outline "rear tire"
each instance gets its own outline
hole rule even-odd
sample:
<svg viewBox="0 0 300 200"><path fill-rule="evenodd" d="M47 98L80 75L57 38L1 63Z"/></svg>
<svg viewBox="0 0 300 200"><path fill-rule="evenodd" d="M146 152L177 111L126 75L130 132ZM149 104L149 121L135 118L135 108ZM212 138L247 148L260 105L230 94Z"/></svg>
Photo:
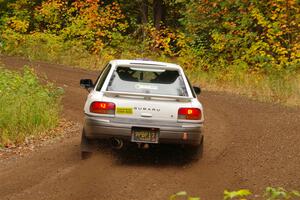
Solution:
<svg viewBox="0 0 300 200"><path fill-rule="evenodd" d="M189 155L186 155L192 159L192 160L197 161L203 157L204 140L204 139L203 135L200 142L200 144L196 145L190 145L186 147L186 153Z"/></svg>
<svg viewBox="0 0 300 200"><path fill-rule="evenodd" d="M85 160L91 157L93 153L94 152L91 152L81 151L81 160Z"/></svg>
<svg viewBox="0 0 300 200"><path fill-rule="evenodd" d="M93 144L92 140L86 137L84 130L82 131L81 144L81 159L83 160L87 159L91 157L93 153L92 142Z"/></svg>

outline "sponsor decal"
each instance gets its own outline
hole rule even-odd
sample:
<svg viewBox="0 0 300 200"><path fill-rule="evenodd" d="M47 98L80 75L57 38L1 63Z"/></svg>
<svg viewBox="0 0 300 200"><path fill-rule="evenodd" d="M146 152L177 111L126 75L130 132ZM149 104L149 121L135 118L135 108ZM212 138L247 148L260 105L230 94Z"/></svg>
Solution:
<svg viewBox="0 0 300 200"><path fill-rule="evenodd" d="M136 84L135 87L137 89L143 89L154 90L158 90L158 87L154 85L139 84Z"/></svg>
<svg viewBox="0 0 300 200"><path fill-rule="evenodd" d="M117 114L121 114L132 115L133 113L133 108L131 107L118 107L117 106L116 111Z"/></svg>

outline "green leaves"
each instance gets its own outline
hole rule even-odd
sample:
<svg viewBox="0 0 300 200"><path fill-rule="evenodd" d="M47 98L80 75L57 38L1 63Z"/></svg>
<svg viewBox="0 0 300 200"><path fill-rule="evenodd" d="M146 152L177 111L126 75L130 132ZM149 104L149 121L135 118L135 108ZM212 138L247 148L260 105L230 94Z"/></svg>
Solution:
<svg viewBox="0 0 300 200"><path fill-rule="evenodd" d="M187 192L186 191L182 191L180 192L179 192L170 196L169 200L176 200L178 196L179 197L184 197L188 200L201 200L200 197L194 197L188 196Z"/></svg>
<svg viewBox="0 0 300 200"><path fill-rule="evenodd" d="M263 196L267 199L264 200L283 200L287 199L288 200L299 199L300 197L300 192L296 190L294 190L288 191L281 187L275 188L271 187L267 187ZM231 191L225 190L223 199L226 200L236 199L237 200L245 200L249 198L246 198L253 194L247 189L242 189L235 191ZM178 198L182 199L183 197L187 200L200 200L200 197L192 197L188 196L187 192L183 191L177 193L170 196L169 200L175 200ZM255 196L258 197L258 195Z"/></svg>
<svg viewBox="0 0 300 200"><path fill-rule="evenodd" d="M179 192L174 194L170 196L169 200L176 200L177 197L183 196L187 196L187 192L185 191L181 191Z"/></svg>
<svg viewBox="0 0 300 200"><path fill-rule="evenodd" d="M265 191L264 197L268 198L266 199L268 200L272 200L289 199L296 199L298 196L300 199L300 192L295 190L289 191L288 191L281 187L274 188L272 187L267 187Z"/></svg>
<svg viewBox="0 0 300 200"><path fill-rule="evenodd" d="M240 198L246 197L252 194L249 190L245 189L240 189L242 190L234 191L229 191L225 190L224 193L224 200L239 198Z"/></svg>

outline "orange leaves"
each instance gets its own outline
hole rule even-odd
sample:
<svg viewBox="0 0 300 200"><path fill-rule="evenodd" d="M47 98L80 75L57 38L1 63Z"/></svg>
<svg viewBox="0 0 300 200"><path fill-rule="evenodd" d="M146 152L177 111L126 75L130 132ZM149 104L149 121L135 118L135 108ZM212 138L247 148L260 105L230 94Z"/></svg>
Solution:
<svg viewBox="0 0 300 200"><path fill-rule="evenodd" d="M152 49L156 49L162 52L162 54L169 56L178 56L183 48L187 47L186 40L184 34L178 31L172 30L168 28L162 27L161 29L157 30L156 28L149 25L149 26L145 27L145 32L147 35L148 39L147 40L148 44Z"/></svg>
<svg viewBox="0 0 300 200"><path fill-rule="evenodd" d="M105 43L109 43L111 39L111 34L116 31L123 31L123 27L127 24L123 22L124 16L121 12L119 5L117 3L105 5L93 0L89 0L80 11L82 16L86 21L86 28L93 33L95 42L92 46L93 52L96 53L100 51L103 47Z"/></svg>

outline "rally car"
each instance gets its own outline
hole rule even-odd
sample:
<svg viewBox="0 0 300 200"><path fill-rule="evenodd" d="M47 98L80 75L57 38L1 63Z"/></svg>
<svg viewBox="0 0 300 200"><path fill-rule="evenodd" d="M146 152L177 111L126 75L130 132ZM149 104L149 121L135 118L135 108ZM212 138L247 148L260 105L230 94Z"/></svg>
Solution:
<svg viewBox="0 0 300 200"><path fill-rule="evenodd" d="M171 143L178 144L186 149L190 149L197 157L201 156L203 148L203 137L201 129L204 121L203 108L197 97L201 91L199 87L192 87L182 68L178 65L169 63L140 60L112 60L103 69L95 83L90 79L84 79L80 80L80 85L89 91L84 108L85 119L82 133L81 146L81 154L83 159L92 152L90 146L94 140L103 139L107 139L111 141L112 146L116 149L122 149L128 143L135 143L140 147L148 148L154 145Z"/></svg>

